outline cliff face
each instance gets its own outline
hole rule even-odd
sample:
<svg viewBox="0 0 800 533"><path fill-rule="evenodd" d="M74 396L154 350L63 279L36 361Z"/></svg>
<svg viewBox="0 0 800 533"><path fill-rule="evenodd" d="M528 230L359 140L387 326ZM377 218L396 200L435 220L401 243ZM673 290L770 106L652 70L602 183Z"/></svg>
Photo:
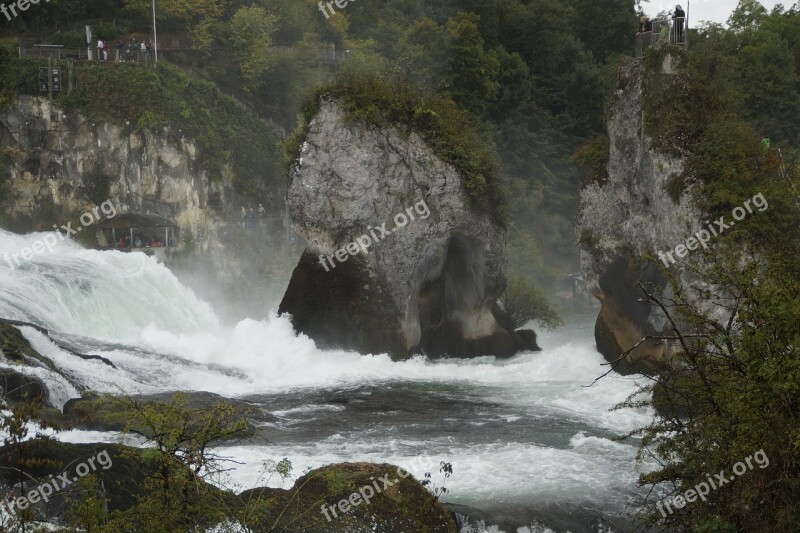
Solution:
<svg viewBox="0 0 800 533"><path fill-rule="evenodd" d="M198 160L198 152L193 142L182 137L180 132L165 128L161 132L139 131L134 126L92 122L76 113L68 113L46 99L22 96L14 105L0 112L0 145L8 171L7 179L12 197L3 199L6 216L20 226L30 226L44 206L57 206L69 212L82 212L98 201L112 200L118 212L150 212L173 218L185 227L196 232L211 227L207 208L210 198L224 199L229 183L211 183ZM103 176L102 183L94 183L98 176Z"/></svg>
<svg viewBox="0 0 800 533"><path fill-rule="evenodd" d="M419 351L432 355L474 356L487 354L509 355L534 346L496 322L493 309L506 284L506 233L488 214L472 207L456 169L438 159L418 135L401 136L393 127L379 128L348 124L338 104L324 99L319 112L310 125L299 161L293 170L289 198L293 219L309 242L292 279L279 311L291 314L296 328L312 337L320 346L352 349L367 353L387 353L400 358Z"/></svg>
<svg viewBox="0 0 800 533"><path fill-rule="evenodd" d="M176 255L167 250L165 263L201 296L225 306L231 316L257 316L277 304L286 286L291 265L274 264L267 254L277 246L288 246L288 236L283 233L283 191L268 191L266 179L253 194L256 198L240 200L234 192L234 172L228 163L216 171L214 180L204 166L204 154L195 142L174 127L164 126L155 130L139 129L133 124L92 121L76 112L66 112L59 105L44 98L21 96L10 106L0 111L0 223L4 229L24 233L36 230L49 230L54 224L61 225L107 200L112 202L117 213L155 213L174 220L182 227L184 238L192 243ZM238 226L240 205L255 206L262 201L270 214L269 222L255 232L245 232ZM264 283L265 256L273 275ZM90 233L94 245L102 244ZM270 197L276 199L271 205L266 199Z"/></svg>
<svg viewBox="0 0 800 533"><path fill-rule="evenodd" d="M644 104L643 84L646 73L644 63L629 61L620 66L608 124L610 147L608 170L609 180L603 184L593 183L582 191L579 226L582 247L581 251L582 269L592 291L602 304L596 325L596 339L599 351L611 362L647 335L667 331L666 317L653 306L639 301L644 295L637 283L654 290L666 289L666 281L657 252L671 250L701 228L702 215L691 203L691 189L674 200L668 191L671 178L683 171L684 163L681 158L658 153L644 130ZM621 372L641 371L664 356L664 345L648 341L614 367ZM680 76L668 53L660 67L664 76ZM690 283L687 274L677 266L670 266L676 274Z"/></svg>

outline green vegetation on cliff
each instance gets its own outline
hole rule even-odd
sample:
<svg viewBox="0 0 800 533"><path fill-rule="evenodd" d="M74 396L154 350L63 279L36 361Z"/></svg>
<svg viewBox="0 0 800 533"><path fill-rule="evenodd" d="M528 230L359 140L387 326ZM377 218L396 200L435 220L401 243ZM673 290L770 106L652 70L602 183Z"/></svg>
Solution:
<svg viewBox="0 0 800 533"><path fill-rule="evenodd" d="M322 98L333 99L341 106L349 121L376 126L390 126L398 128L406 135L414 132L420 135L440 159L453 165L461 174L466 192L476 205L484 207L499 224L506 225L508 215L500 182L498 166L491 141L481 137L478 132L479 126L469 113L461 109L451 100L441 95L423 95L407 75L396 72L362 72L346 72L338 77L335 83L320 88L304 107L304 120L287 144L291 155L296 157L310 121L318 111Z"/></svg>
<svg viewBox="0 0 800 533"><path fill-rule="evenodd" d="M155 69L128 63L111 66L86 63L80 63L73 70L74 89L63 92L58 101L68 110L75 110L94 121L106 121L132 129L146 129L156 133L164 131L197 142L202 163L212 179L220 179L224 164L230 164L235 176L235 191L244 197L255 196L264 189L281 190L280 140L274 129L254 117L232 98L221 94L213 83L188 76L175 67L162 63ZM7 44L0 47L0 105L8 105L16 94L40 95L38 84L38 68L47 63L40 59L12 57Z"/></svg>
<svg viewBox="0 0 800 533"><path fill-rule="evenodd" d="M753 0L743 0L729 21L731 28L707 27L694 37L688 53L672 48L649 50L643 66L645 129L657 150L684 158L686 171L670 180L668 187L673 199L691 189L691 199L711 221L721 217L732 226L714 237L712 248L695 251L684 263L695 282L688 284L674 273L664 294L646 294L643 300L672 320L666 334L653 337L674 346L677 352L666 361L664 369L645 390L655 393L652 402L625 402L629 405L652 404L661 415L643 431L641 456L657 458L660 467L640 477L641 484L657 486L643 509L645 523L670 531L794 531L800 521L800 402L800 336L800 246L798 193L791 183L800 184L797 146L800 135L800 11L778 7L770 14ZM733 224L732 211L760 192L769 207ZM719 474L731 481L698 498L697 487L720 481ZM746 467L756 452L763 453L770 464ZM673 72L662 70L666 58L672 63Z"/></svg>
<svg viewBox="0 0 800 533"><path fill-rule="evenodd" d="M779 148L790 173L800 140L800 13L796 8L788 10L777 9L770 15L754 0L743 0L731 18L729 31L712 25L695 38L689 54L676 47L650 49L645 60L644 103L645 130L652 139L654 148L662 152L686 158L686 169L671 182L671 193L675 198L679 189L694 184L699 186L695 195L698 205L711 219L728 214L759 190L772 202L781 206L776 212L785 212L793 202L789 183L781 173ZM748 226L770 231L788 230L790 221L784 220L776 227L776 218L748 221ZM677 74L664 73L662 67L667 54ZM773 141L769 147L762 143L764 137Z"/></svg>

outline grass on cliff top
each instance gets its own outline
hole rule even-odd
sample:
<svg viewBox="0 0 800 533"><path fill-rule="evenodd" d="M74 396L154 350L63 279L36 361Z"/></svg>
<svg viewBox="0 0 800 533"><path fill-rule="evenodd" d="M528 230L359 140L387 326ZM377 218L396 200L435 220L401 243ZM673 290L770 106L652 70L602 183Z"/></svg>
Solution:
<svg viewBox="0 0 800 533"><path fill-rule="evenodd" d="M266 176L277 186L280 171L276 164L278 136L263 123L250 115L231 98L221 94L212 83L189 77L174 67L162 63L155 69L126 64L111 67L83 64L77 67L75 74L80 84L62 100L66 107L78 109L91 119L110 121L123 124L128 120L138 128L156 131L166 124L199 144L204 166L212 177L220 176L223 163L231 163L235 174L237 192L246 196L256 194L261 180Z"/></svg>
<svg viewBox="0 0 800 533"><path fill-rule="evenodd" d="M345 113L348 121L377 127L394 126L407 135L413 131L421 136L437 157L454 166L460 175L466 192L474 203L487 211L498 224L507 227L508 215L499 178L499 165L493 150L493 144L479 134L480 124L467 112L461 109L450 99L441 95L424 95L407 75L393 71L389 72L347 72L340 74L334 82L317 90L303 108L303 121L287 143L290 161L294 161L307 134L310 122L319 111L322 98L334 99Z"/></svg>
<svg viewBox="0 0 800 533"><path fill-rule="evenodd" d="M220 93L214 84L188 76L178 69L160 62L157 70L147 66L128 64L99 65L84 62L76 65L72 74L74 89L67 94L67 62L61 62L64 92L58 99L65 109L77 111L92 121L106 121L135 130L148 129L156 133L166 126L198 144L200 163L212 179L219 179L224 164L229 163L234 171L236 192L245 197L255 197L267 182L274 187L282 187L278 135L261 121L252 116L233 99ZM17 58L12 54L6 41L0 43L0 107L10 105L19 94L42 96L38 86L38 68L48 63L40 58Z"/></svg>

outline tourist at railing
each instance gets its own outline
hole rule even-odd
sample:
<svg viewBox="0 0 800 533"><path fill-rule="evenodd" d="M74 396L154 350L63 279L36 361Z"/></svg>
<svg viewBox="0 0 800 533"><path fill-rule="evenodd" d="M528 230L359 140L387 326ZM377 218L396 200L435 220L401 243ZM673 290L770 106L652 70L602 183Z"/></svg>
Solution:
<svg viewBox="0 0 800 533"><path fill-rule="evenodd" d="M686 19L686 14L680 5L676 5L676 9L672 17L673 23L673 44L684 44L684 27Z"/></svg>
<svg viewBox="0 0 800 533"><path fill-rule="evenodd" d="M645 16L640 16L640 23L639 30L635 35L639 35L644 33L653 31L653 26L651 21Z"/></svg>
<svg viewBox="0 0 800 533"><path fill-rule="evenodd" d="M636 57L639 58L643 57L645 50L651 45L653 37L653 23L645 16L641 16L639 20L640 22L639 29L636 33Z"/></svg>

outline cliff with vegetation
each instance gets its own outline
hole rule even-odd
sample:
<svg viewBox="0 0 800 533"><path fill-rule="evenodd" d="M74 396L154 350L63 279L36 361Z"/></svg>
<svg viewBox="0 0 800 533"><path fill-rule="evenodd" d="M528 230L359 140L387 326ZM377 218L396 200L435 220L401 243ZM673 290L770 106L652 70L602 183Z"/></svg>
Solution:
<svg viewBox="0 0 800 533"><path fill-rule="evenodd" d="M239 295L254 294L254 300L274 302L287 280L276 278L290 267L282 264L269 265L277 281L265 288L261 268L251 268L268 249L284 249L288 255L294 255L283 231L285 186L279 134L268 124L252 116L244 105L221 93L213 83L190 77L178 69L162 64L155 70L152 65L63 63L64 90L52 100L42 96L36 83L42 59L16 58L5 41L0 50L0 221L5 229L19 232L46 231L72 220L75 227L79 215L110 199L118 213L154 213L175 221L182 227L182 253L168 254L173 267L190 272L185 278L190 283L206 269L229 273L218 278L222 289ZM282 231L247 235L241 225L241 206L254 208L263 203L270 216L271 225ZM85 245L105 247L108 243L93 231L86 231L77 236ZM207 299L220 296L207 291L210 284L199 282L196 287ZM252 312L242 306L235 313Z"/></svg>
<svg viewBox="0 0 800 533"><path fill-rule="evenodd" d="M228 164L222 167L222 179L213 180L202 163L197 143L170 125L159 125L152 128L139 128L129 120L119 123L89 119L78 111L68 111L58 103L42 97L21 96L0 112L0 144L6 168L5 183L9 193L2 198L4 220L8 229L43 230L54 220L69 219L71 214L84 212L110 199L118 213L153 213L175 220L193 234L208 233L214 226L210 202L225 200L232 190L232 172Z"/></svg>
<svg viewBox="0 0 800 533"><path fill-rule="evenodd" d="M761 28L738 34L711 35L689 52L680 47L660 46L650 49L642 60L622 60L618 68L616 85L608 110L607 134L583 146L574 157L586 170L582 191L578 234L582 252L582 267L592 290L602 305L595 332L598 349L623 373L657 369L675 346L653 338L673 330L664 313L648 299L647 294L672 294L677 286L689 303L720 322L726 322L726 311L705 302L710 286L698 274L722 251L739 245L747 237L769 238L775 221L758 213L777 203L784 207L793 195L789 182L791 145L798 137L797 123L788 116L800 116L800 106L792 94L796 87L772 83L770 91L750 78L761 63L783 64L796 84L792 57L774 52L778 45L765 43L766 38L791 19L778 14ZM731 225L733 209L749 205L746 220ZM699 231L714 232L703 246L696 242ZM745 51L734 59L723 51L740 47ZM760 193L763 203L757 211L752 205L753 198ZM772 103L771 108L753 104L759 98ZM769 112L784 118L767 122ZM763 141L767 136L782 144ZM716 225L721 216L728 223ZM792 110L787 116L778 110ZM780 215L780 224L788 222Z"/></svg>
<svg viewBox="0 0 800 533"><path fill-rule="evenodd" d="M2 141L5 178L20 186L20 201L6 197L1 207L9 222L25 229L39 229L28 211L34 198L38 205L55 205L71 211L85 207L81 204L109 199L130 210L148 209L172 217L182 216L190 224L201 218L197 210L208 210L208 215L238 213L239 199L266 199L268 191L279 194L281 187L278 150L279 137L267 125L252 117L233 99L220 94L212 83L200 81L164 64L155 69L143 65L125 64L101 65L82 63L69 67L62 65L63 76L70 80L52 103L40 97L37 82L42 59L14 57L9 42L0 47L0 110L3 114Z"/></svg>
<svg viewBox="0 0 800 533"><path fill-rule="evenodd" d="M649 372L643 395L629 398L622 406L652 405L657 415L652 423L632 433L642 435L641 456L654 456L660 466L638 479L650 491L640 502L642 525L673 531L694 530L769 531L795 528L798 521L796 492L789 496L784 487L797 485L796 452L798 409L796 396L798 367L797 304L800 248L797 144L800 139L800 20L797 9L776 8L771 14L753 0L743 0L729 19L730 28L710 27L693 34L691 50L662 46L648 50L642 61L622 60L609 108L607 134L583 146L575 157L585 168L579 230L584 271L602 305L596 328L597 345L617 372ZM688 497L708 480L708 472L731 472L756 453L770 460L699 501ZM702 230L708 231L706 246L697 243Z"/></svg>
<svg viewBox="0 0 800 533"><path fill-rule="evenodd" d="M648 119L659 127L659 119L645 116L646 90L661 91L667 84L658 87L646 86L645 80L655 77L680 83L682 54L676 50L644 63L633 59L624 60L619 67L617 83L609 110L608 142L587 147L581 157L587 157L590 150L599 151L598 177L582 189L579 225L579 237L582 247L582 268L591 292L602 303L595 330L598 349L620 372L643 371L664 359L668 349L665 343L651 340L639 345L621 361L619 357L649 335L661 334L670 328L662 312L643 301L644 294L638 284L642 284L652 292L660 292L667 287L667 274L653 260L661 250L667 252L700 229L702 214L692 201L691 191L675 190L676 182L685 169L685 159L679 154L661 152L643 126ZM686 275L679 264L674 271L677 276Z"/></svg>

